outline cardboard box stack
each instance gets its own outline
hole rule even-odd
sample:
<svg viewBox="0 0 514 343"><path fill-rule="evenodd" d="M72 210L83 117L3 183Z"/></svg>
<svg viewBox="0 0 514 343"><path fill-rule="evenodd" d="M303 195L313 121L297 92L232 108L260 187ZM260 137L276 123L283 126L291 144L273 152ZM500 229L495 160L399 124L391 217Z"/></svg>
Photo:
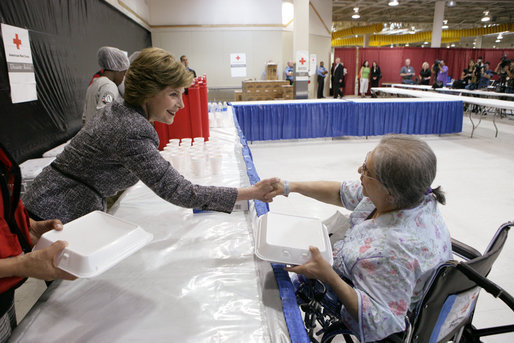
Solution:
<svg viewBox="0 0 514 343"><path fill-rule="evenodd" d="M242 81L242 101L253 101L283 99L283 85L289 85L289 81L279 81L268 80L264 81ZM292 100L292 88L290 94Z"/></svg>
<svg viewBox="0 0 514 343"><path fill-rule="evenodd" d="M236 101L241 101L243 100L242 91L236 90L235 92L234 90L235 100Z"/></svg>
<svg viewBox="0 0 514 343"><path fill-rule="evenodd" d="M280 86L282 87L282 91L283 97L284 99L289 100L294 99L294 97L293 86L288 84Z"/></svg>
<svg viewBox="0 0 514 343"><path fill-rule="evenodd" d="M269 80L277 80L277 64L267 64L266 73L266 79Z"/></svg>

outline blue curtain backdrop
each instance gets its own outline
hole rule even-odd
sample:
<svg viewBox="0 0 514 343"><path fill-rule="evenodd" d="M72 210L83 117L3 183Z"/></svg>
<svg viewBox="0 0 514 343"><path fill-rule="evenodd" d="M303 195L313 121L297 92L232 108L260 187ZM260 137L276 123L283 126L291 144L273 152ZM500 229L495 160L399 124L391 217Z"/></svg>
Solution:
<svg viewBox="0 0 514 343"><path fill-rule="evenodd" d="M339 101L337 102L322 102L275 104L271 103L267 104L232 104L237 119L244 134L249 141L327 137L350 136L364 136L383 135L389 133L422 134L433 134L456 133L462 131L463 111L463 103L459 101L412 101L385 102L375 101L365 102Z"/></svg>

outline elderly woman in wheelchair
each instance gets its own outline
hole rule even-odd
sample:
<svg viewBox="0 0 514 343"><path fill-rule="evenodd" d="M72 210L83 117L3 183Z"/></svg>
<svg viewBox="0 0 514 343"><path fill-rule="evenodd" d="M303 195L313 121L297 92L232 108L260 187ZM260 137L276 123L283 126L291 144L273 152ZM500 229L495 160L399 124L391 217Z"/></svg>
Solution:
<svg viewBox="0 0 514 343"><path fill-rule="evenodd" d="M333 247L334 261L333 267L321 256L317 248L311 247L311 259L303 265L290 267L285 270L301 274L308 278L322 281L328 292L336 301L335 311L346 326L362 342L377 341L406 329L405 319L421 298L424 287L438 265L452 258L452 251L450 235L438 207L438 203L445 204L445 197L440 188L430 188L436 175L436 156L428 145L416 137L403 135L388 135L383 138L375 149L367 154L363 164L358 169L361 181L337 182L322 181L302 182L281 181L275 185L275 195L287 195L294 192L353 211L350 216L350 227L342 240L336 242Z"/></svg>

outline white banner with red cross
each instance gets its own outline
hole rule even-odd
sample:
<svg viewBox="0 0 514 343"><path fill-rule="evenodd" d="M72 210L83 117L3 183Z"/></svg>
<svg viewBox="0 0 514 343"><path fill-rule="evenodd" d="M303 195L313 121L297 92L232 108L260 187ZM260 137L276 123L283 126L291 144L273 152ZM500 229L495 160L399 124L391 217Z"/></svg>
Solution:
<svg viewBox="0 0 514 343"><path fill-rule="evenodd" d="M231 76L234 77L246 77L246 54L244 53L231 53L230 56L231 72Z"/></svg>
<svg viewBox="0 0 514 343"><path fill-rule="evenodd" d="M28 30L8 25L2 23L1 28L10 83L12 103L18 103L37 100L36 83Z"/></svg>
<svg viewBox="0 0 514 343"><path fill-rule="evenodd" d="M309 52L305 50L300 50L296 51L296 73L305 72L306 74L309 70Z"/></svg>

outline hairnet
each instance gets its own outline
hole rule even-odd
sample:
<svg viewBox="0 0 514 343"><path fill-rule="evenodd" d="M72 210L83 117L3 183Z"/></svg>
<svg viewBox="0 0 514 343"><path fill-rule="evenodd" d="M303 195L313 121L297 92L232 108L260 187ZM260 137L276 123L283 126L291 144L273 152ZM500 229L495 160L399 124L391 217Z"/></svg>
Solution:
<svg viewBox="0 0 514 343"><path fill-rule="evenodd" d="M101 68L106 70L117 71L126 71L129 67L129 60L126 54L122 51L117 48L113 47L101 47L97 53L98 63Z"/></svg>

